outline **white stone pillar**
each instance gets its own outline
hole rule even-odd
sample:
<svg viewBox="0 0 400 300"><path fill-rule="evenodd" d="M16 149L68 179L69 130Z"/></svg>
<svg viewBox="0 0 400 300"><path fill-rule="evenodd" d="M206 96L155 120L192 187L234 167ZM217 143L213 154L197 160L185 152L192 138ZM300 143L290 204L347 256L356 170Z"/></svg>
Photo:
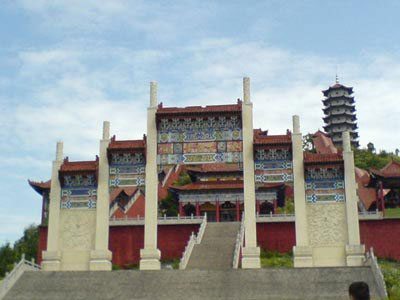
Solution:
<svg viewBox="0 0 400 300"><path fill-rule="evenodd" d="M91 251L89 269L93 271L100 270L111 270L112 268L111 260L112 254L108 249L109 229L109 166L107 156L107 150L110 140L110 124L108 121L104 121L103 126L103 131L102 140L100 140L99 160L98 179L97 193L96 216L95 247L95 249Z"/></svg>
<svg viewBox="0 0 400 300"><path fill-rule="evenodd" d="M60 216L61 194L61 188L59 178L59 170L63 162L63 142L57 142L56 151L56 157L52 164L52 172L50 193L49 210L48 235L47 236L47 250L43 252L42 270L46 271L57 271L61 269L61 252L59 248L59 230Z"/></svg>
<svg viewBox="0 0 400 300"><path fill-rule="evenodd" d="M348 236L348 243L346 246L346 264L349 266L361 266L364 261L365 246L360 244L359 222L358 213L358 199L356 191L357 184L356 186L354 160L354 156L351 148L350 135L348 131L342 133L343 147L344 173L345 185L346 208L346 212Z"/></svg>
<svg viewBox="0 0 400 300"><path fill-rule="evenodd" d="M294 257L294 267L313 267L312 252L312 248L310 247L308 235L307 212L305 194L304 163L302 144L302 134L300 130L300 123L299 116L295 115L293 119L292 147L293 165L293 177L294 193L295 215L296 245L293 249Z"/></svg>
<svg viewBox="0 0 400 300"><path fill-rule="evenodd" d="M246 77L243 80L243 100L242 109L243 159L244 192L244 204L245 218L244 222L245 230L245 246L242 251L242 268L249 269L260 268L260 249L257 245L256 218L255 180L254 161L253 138L253 106L250 100L250 78Z"/></svg>
<svg viewBox="0 0 400 300"><path fill-rule="evenodd" d="M150 84L150 105L147 114L147 128L146 151L146 163L145 186L145 217L144 240L144 249L141 249L140 254L141 255L140 266L140 270L158 270L161 268L160 261L161 252L157 249L157 229L158 207L158 185L157 162L157 132L156 123L157 101L157 83L153 81Z"/></svg>

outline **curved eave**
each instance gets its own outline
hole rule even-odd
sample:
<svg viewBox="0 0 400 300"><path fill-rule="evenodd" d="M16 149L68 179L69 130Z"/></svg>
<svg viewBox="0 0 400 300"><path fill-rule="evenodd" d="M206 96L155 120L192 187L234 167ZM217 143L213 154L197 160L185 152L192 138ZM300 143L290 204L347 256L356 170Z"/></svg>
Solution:
<svg viewBox="0 0 400 300"><path fill-rule="evenodd" d="M330 102L334 100L338 100L343 99L347 102L352 104L355 103L354 98L355 97L352 97L343 95L341 96L331 96L327 98L322 100L323 104L326 105Z"/></svg>
<svg viewBox="0 0 400 300"><path fill-rule="evenodd" d="M330 87L327 89L322 91L323 95L326 96L328 95L330 91L335 90L344 90L348 91L349 94L352 94L353 92L353 87L347 87L343 85L339 84L335 84L335 85Z"/></svg>
<svg viewBox="0 0 400 300"><path fill-rule="evenodd" d="M46 182L42 182L40 183L29 180L28 179L28 183L38 194L43 195L44 192L50 190L50 180Z"/></svg>
<svg viewBox="0 0 400 300"><path fill-rule="evenodd" d="M335 114L324 117L323 119L326 123L329 119L332 119L338 117L351 117L349 118L353 121L356 121L357 119L357 118L354 114L348 113L343 113L339 114Z"/></svg>
<svg viewBox="0 0 400 300"><path fill-rule="evenodd" d="M325 131L330 130L328 129L332 128L344 125L345 123L345 125L349 125L353 128L350 129L354 130L358 129L358 128L357 124L345 122L341 122L343 123L332 124L324 126L323 127Z"/></svg>

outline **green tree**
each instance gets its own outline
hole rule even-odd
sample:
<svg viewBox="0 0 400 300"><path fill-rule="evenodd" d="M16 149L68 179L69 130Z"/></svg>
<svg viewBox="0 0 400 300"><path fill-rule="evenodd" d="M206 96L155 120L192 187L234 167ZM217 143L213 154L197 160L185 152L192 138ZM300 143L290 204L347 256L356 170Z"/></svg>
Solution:
<svg viewBox="0 0 400 300"><path fill-rule="evenodd" d="M37 256L37 252L39 237L39 227L34 224L32 224L25 228L23 236L18 240L14 243L14 249L16 256L18 260L20 259L22 254L25 254L25 258L30 261L33 257L35 260Z"/></svg>
<svg viewBox="0 0 400 300"><path fill-rule="evenodd" d="M16 261L15 257L15 253L13 249L8 242L6 244L0 247L0 279L4 277L6 272L10 272L12 270L14 262Z"/></svg>
<svg viewBox="0 0 400 300"><path fill-rule="evenodd" d="M5 272L10 272L13 268L14 263L16 263L20 261L22 254L25 254L25 259L29 260L33 258L36 259L37 255L38 244L39 236L39 229L37 225L32 224L25 228L25 229L22 237L14 243L13 247L10 246L10 243L6 243L6 244L0 247L0 279L5 276Z"/></svg>

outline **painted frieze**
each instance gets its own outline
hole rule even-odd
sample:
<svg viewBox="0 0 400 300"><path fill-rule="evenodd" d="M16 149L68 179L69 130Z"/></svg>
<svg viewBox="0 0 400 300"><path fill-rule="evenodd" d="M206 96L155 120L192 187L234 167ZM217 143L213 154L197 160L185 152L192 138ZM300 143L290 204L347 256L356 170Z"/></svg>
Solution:
<svg viewBox="0 0 400 300"><path fill-rule="evenodd" d="M242 136L241 121L238 116L217 116L219 117L195 118L180 118L176 117L171 119L166 118L159 120L158 127L158 164L164 165L181 164L220 163L220 162L233 163L237 163L242 161Z"/></svg>
<svg viewBox="0 0 400 300"><path fill-rule="evenodd" d="M61 209L73 209L77 208L84 209L92 209L96 208L97 194L97 184L96 179L94 174L90 175L83 174L81 175L62 175L61 202Z"/></svg>
<svg viewBox="0 0 400 300"><path fill-rule="evenodd" d="M307 202L314 203L345 202L344 179L344 172L342 166L335 166L333 167L309 167L305 168L305 186L306 198Z"/></svg>
<svg viewBox="0 0 400 300"><path fill-rule="evenodd" d="M290 149L255 149L255 181L258 183L266 183L289 182L287 183L293 182L292 161L292 155Z"/></svg>
<svg viewBox="0 0 400 300"><path fill-rule="evenodd" d="M143 186L145 182L145 159L143 153L125 152L116 152L111 154L110 158L109 173L109 184L110 188L121 187L128 187ZM168 151L168 147L164 147L162 151ZM172 145L168 146L172 149Z"/></svg>

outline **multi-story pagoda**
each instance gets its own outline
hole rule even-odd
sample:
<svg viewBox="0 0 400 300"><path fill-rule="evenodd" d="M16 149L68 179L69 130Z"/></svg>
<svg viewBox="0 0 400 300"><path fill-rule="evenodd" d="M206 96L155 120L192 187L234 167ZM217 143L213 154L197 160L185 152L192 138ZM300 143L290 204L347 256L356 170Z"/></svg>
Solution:
<svg viewBox="0 0 400 300"><path fill-rule="evenodd" d="M332 86L322 92L325 97L322 101L324 105L323 111L325 116L323 119L325 124L324 128L325 132L329 134L335 146L342 147L342 132L346 131L350 131L351 145L356 148L359 146L357 128L354 99L352 87L347 87L339 83L337 78L336 83Z"/></svg>

